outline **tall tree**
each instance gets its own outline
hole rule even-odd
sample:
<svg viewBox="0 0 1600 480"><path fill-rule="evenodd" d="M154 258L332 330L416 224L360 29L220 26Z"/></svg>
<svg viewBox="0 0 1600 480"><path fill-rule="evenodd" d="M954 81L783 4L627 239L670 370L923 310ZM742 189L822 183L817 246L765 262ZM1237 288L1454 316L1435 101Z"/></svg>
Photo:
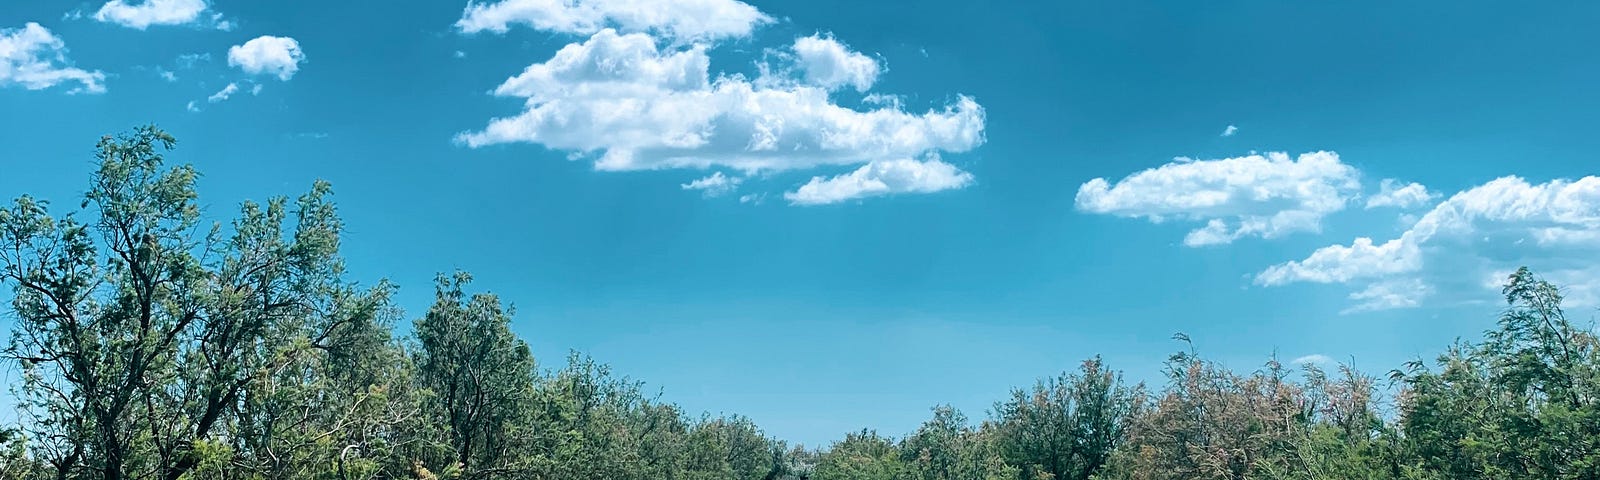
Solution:
<svg viewBox="0 0 1600 480"><path fill-rule="evenodd" d="M99 168L79 212L93 220L81 224L73 214L56 220L47 213L44 203L24 196L0 214L0 277L13 284L18 322L5 354L25 366L22 389L39 445L36 455L49 460L57 477L154 478L177 480L200 466L208 454L206 444L224 444L242 438L234 426L249 389L328 345L329 335L371 311L337 300L354 288L342 280L337 251L341 224L329 199L330 187L320 182L290 208L287 199L276 198L264 206L247 202L228 230L218 225L202 231L191 166L164 167L164 155L176 141L156 127L142 127L125 136L103 138L98 145Z"/></svg>
<svg viewBox="0 0 1600 480"><path fill-rule="evenodd" d="M1395 374L1407 388L1401 397L1401 427L1425 469L1453 478L1535 478L1600 479L1600 369L1600 346L1593 332L1574 327L1564 313L1560 290L1523 267L1510 276L1503 291L1509 307L1481 345L1457 344L1437 359L1437 373L1418 360Z"/></svg>
<svg viewBox="0 0 1600 480"><path fill-rule="evenodd" d="M901 460L899 450L891 439L878 435L875 431L864 430L847 434L845 438L835 443L825 452L820 455L811 477L816 480L898 480L909 477L911 468Z"/></svg>
<svg viewBox="0 0 1600 480"><path fill-rule="evenodd" d="M433 415L441 425L447 425L454 462L471 478L511 475L529 468L529 464L518 457L529 445L533 425L531 408L536 370L534 359L526 343L516 337L509 329L510 313L495 295L479 293L468 298L463 289L472 279L467 273L438 277L435 302L426 314L415 322L415 335L420 347L416 352L417 379L434 394Z"/></svg>
<svg viewBox="0 0 1600 480"><path fill-rule="evenodd" d="M1084 361L1079 372L1039 382L1030 390L1014 390L1010 399L995 406L998 440L1007 461L1021 468L1025 478L1034 478L1042 475L1061 480L1086 480L1096 473L1108 460L1122 438L1134 410L1143 398L1140 388L1124 386L1119 375L1106 369L1099 357Z"/></svg>

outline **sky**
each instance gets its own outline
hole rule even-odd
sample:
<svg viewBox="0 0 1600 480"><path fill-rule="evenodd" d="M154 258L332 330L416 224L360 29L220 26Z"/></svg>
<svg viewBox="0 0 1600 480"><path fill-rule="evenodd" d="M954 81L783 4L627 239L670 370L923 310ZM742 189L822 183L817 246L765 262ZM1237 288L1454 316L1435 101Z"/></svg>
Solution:
<svg viewBox="0 0 1600 480"><path fill-rule="evenodd" d="M1200 353L1236 369L1253 370L1273 356L1288 362L1349 363L1378 375L1489 328L1504 307L1497 284L1523 264L1565 287L1571 317L1590 323L1600 298L1600 184L1592 152L1600 151L1600 34L1594 2L1276 1L977 2L494 0L477 2L150 0L11 0L0 11L0 193L50 199L59 214L82 199L99 137L154 123L180 139L168 162L194 164L207 217L225 222L243 201L304 193L317 178L331 181L346 227L341 246L353 281L398 283L398 304L414 316L430 304L434 274L462 269L517 309L513 324L545 367L558 368L569 350L585 352L691 411L744 414L778 437L816 447L862 427L903 436L946 403L979 420L1009 389L1072 369L1096 354L1132 381L1155 382L1181 331Z"/></svg>

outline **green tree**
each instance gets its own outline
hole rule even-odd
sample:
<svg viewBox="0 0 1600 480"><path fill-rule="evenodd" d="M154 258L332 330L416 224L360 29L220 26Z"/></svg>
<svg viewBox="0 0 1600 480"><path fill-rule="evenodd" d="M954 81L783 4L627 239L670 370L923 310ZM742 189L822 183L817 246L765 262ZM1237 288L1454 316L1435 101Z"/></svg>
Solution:
<svg viewBox="0 0 1600 480"><path fill-rule="evenodd" d="M964 415L950 406L940 406L933 409L933 417L900 443L901 457L912 471L912 478L924 480L1012 480L1021 476L1021 470L1006 463L999 445L996 422L986 423L982 429L973 429Z"/></svg>
<svg viewBox="0 0 1600 480"><path fill-rule="evenodd" d="M901 442L902 458L916 470L916 478L927 480L953 479L958 472L965 441L970 433L966 417L954 408L947 406L940 406L933 409L934 416Z"/></svg>
<svg viewBox="0 0 1600 480"><path fill-rule="evenodd" d="M44 203L25 196L0 213L0 276L13 284L18 321L6 355L24 365L22 392L38 442L34 452L52 466L56 477L145 478L179 479L205 461L201 446L239 437L228 430L249 387L318 347L328 332L349 319L327 302L329 289L345 288L337 255L339 222L327 197L330 189L321 182L289 212L286 200L276 199L264 207L247 202L227 233L217 224L206 233L200 229L194 170L187 166L164 168L164 153L176 144L170 134L146 126L122 137L101 139L96 151L100 164L82 206L90 223L80 223L73 214L59 219L48 216Z"/></svg>
<svg viewBox="0 0 1600 480"><path fill-rule="evenodd" d="M536 370L534 359L526 343L516 337L509 329L510 313L493 294L475 294L468 298L462 289L472 280L465 272L448 277L440 276L437 282L435 303L426 314L415 322L414 332L419 345L414 359L418 382L433 394L431 414L438 424L447 426L453 456L448 461L459 465L467 478L513 476L532 467L523 456L534 433L531 410Z"/></svg>
<svg viewBox="0 0 1600 480"><path fill-rule="evenodd" d="M1523 267L1509 277L1503 292L1510 307L1501 317L1497 330L1487 332L1484 344L1458 344L1436 359L1437 373L1419 361L1408 363L1405 371L1395 372L1406 388L1401 398L1401 424L1409 447L1419 456L1424 469L1451 478L1533 478L1600 479L1600 392L1597 388L1600 354L1593 332L1573 327L1561 307L1560 290Z"/></svg>
<svg viewBox="0 0 1600 480"><path fill-rule="evenodd" d="M901 460L899 450L893 441L869 430L847 434L843 440L835 443L825 452L821 453L811 478L817 480L897 480L910 478L911 468Z"/></svg>
<svg viewBox="0 0 1600 480"><path fill-rule="evenodd" d="M1063 480L1086 480L1105 465L1124 436L1131 415L1140 404L1143 396L1139 387L1124 386L1119 375L1106 369L1099 357L1084 361L1079 372L1039 382L1030 390L1014 390L1010 399L996 405L996 431L1001 450L1008 463L1020 468L1024 478L1049 478Z"/></svg>
<svg viewBox="0 0 1600 480"><path fill-rule="evenodd" d="M693 426L688 436L690 478L715 479L759 480L775 478L782 473L782 448L765 437L757 426L747 418L736 416L703 418Z"/></svg>

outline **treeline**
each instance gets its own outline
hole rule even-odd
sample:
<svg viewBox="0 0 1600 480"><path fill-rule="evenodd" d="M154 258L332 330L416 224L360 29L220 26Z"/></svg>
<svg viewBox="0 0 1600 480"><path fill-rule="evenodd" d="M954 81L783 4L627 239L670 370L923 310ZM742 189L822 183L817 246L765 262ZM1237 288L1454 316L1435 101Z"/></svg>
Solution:
<svg viewBox="0 0 1600 480"><path fill-rule="evenodd" d="M3 353L16 371L17 420L0 432L0 479L760 479L1008 480L1165 479L1600 479L1600 359L1593 330L1568 322L1558 289L1523 268L1507 279L1502 321L1479 342L1454 344L1433 362L1412 362L1380 379L1342 366L1332 371L1270 362L1250 373L1233 372L1186 350L1169 358L1160 389L1126 381L1095 357L1071 371L1009 393L979 422L941 406L924 425L897 440L863 429L819 450L787 445L740 416L694 416L576 353L559 369L543 369L508 326L513 313L492 294L472 293L468 274L441 275L429 310L409 320L392 304L390 284L363 286L347 279L338 251L342 227L326 183L301 196L244 204L228 225L203 224L191 168L163 163L174 138L151 126L98 142L99 167L78 210L54 217L44 201L24 196L0 210L0 280L12 293L13 334ZM408 336L394 333L402 321L411 321Z"/></svg>

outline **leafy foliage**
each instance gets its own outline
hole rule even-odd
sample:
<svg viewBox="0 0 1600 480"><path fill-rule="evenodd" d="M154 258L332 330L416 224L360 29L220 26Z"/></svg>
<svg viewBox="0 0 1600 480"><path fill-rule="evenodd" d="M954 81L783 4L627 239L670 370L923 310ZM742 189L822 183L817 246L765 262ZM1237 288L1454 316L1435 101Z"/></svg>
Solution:
<svg viewBox="0 0 1600 480"><path fill-rule="evenodd" d="M339 251L342 228L328 183L317 182L302 196L241 203L233 221L203 226L193 168L164 163L176 140L153 126L98 142L99 166L78 209L57 217L47 202L24 195L0 210L0 280L12 293L13 334L2 354L23 372L15 387L21 417L0 432L0 479L542 479L737 480L1486 479L1600 479L1600 344L1593 330L1569 322L1560 290L1524 268L1509 277L1503 292L1509 307L1480 343L1458 342L1432 362L1414 361L1391 373L1388 388L1352 367L1286 366L1273 359L1251 373L1237 373L1198 355L1193 345L1168 359L1164 386L1128 384L1096 356L1073 370L1011 392L977 425L948 405L934 408L930 419L900 440L862 429L820 450L790 445L767 436L751 419L735 415L691 416L588 357L573 352L560 369L540 370L529 347L509 328L516 312L491 293L469 293L470 274L439 276L434 304L399 337L394 326L407 317L391 303L393 284L362 286L346 279Z"/></svg>

